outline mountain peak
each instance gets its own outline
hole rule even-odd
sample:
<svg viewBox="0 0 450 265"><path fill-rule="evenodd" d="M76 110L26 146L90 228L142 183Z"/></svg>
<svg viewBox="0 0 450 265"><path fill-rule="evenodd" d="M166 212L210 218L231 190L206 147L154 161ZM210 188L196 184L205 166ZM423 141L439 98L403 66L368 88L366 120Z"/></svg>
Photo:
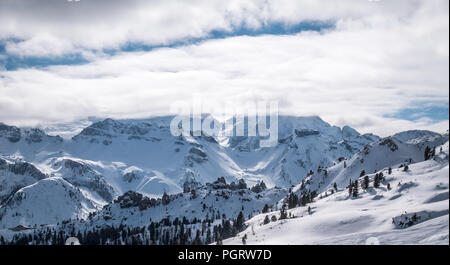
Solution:
<svg viewBox="0 0 450 265"><path fill-rule="evenodd" d="M352 128L346 125L342 127L342 131L343 135L345 138L359 136L360 134L359 132Z"/></svg>
<svg viewBox="0 0 450 265"><path fill-rule="evenodd" d="M415 141L420 141L420 139L434 137L439 137L442 135L441 134L427 130L407 130L409 131L405 131L397 133L392 136L393 137L403 142L407 142L417 140Z"/></svg>

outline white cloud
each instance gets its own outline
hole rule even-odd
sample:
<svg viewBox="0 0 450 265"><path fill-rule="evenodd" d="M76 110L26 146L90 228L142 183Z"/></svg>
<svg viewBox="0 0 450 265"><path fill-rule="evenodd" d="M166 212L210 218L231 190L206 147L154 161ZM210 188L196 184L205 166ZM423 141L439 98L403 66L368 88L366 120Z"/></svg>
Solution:
<svg viewBox="0 0 450 265"><path fill-rule="evenodd" d="M242 1L222 1L228 4L204 2L198 7L175 8L172 1L168 5L155 3L154 22L143 23L139 19L147 18L147 9L134 10L132 24L149 30L147 36L139 36L138 31L131 31L120 16L111 26L114 32L99 30L108 20L85 28L87 32L74 30L71 38L56 34L57 29L48 31L49 36L68 41L67 46L59 44L55 51L59 54L67 50L102 47L119 43L123 40L167 41L187 34L202 35L212 28L223 27L242 22L255 26L268 20L292 22L304 19L337 19L336 30L324 32L305 32L296 35L282 36L270 35L254 37L245 36L205 41L199 44L174 48L157 49L150 52L123 53L112 57L93 57L90 64L70 66L54 66L43 69L24 69L0 72L0 120L8 123L29 125L41 123L68 121L92 116L129 117L147 117L151 115L168 114L171 102L185 100L197 95L210 102L223 103L230 100L239 106L248 100L262 99L279 100L281 113L299 115L319 115L331 123L341 125L348 124L364 132L373 132L384 136L399 131L416 128L428 128L440 131L448 129L448 121L434 123L428 120L408 121L384 117L417 102L449 100L448 14L447 1L415 1L388 3L378 6L379 2L356 1L343 5L329 1L330 6L319 5L314 1L306 1L297 6L297 1L279 2L263 5L264 1L247 2L243 7ZM29 46L9 46L9 51L32 53L38 44ZM105 13L106 18L118 12L121 2L112 1L113 7ZM75 40L78 34L84 35L90 39ZM98 37L90 36L98 29ZM44 38L44 47L50 42ZM164 25L168 32L159 29Z"/></svg>
<svg viewBox="0 0 450 265"><path fill-rule="evenodd" d="M403 17L416 10L420 2L416 0L405 0L374 2L359 0L336 1L332 0L253 0L249 1L233 0L198 0L192 1L170 0L87 0L76 2L69 2L65 0L43 0L39 1L17 0L1 0L0 5L0 39L14 38L23 40L23 43L10 43L7 47L8 52L20 55L46 56L49 52L59 56L63 52L72 53L74 48L100 50L104 48L116 48L129 42L138 42L148 44L162 44L186 38L204 37L212 30L230 30L234 27L245 26L249 28L257 28L264 24L277 22L289 24L307 20L338 20L348 18L360 19L368 16ZM444 2L439 2L440 6L449 6Z"/></svg>

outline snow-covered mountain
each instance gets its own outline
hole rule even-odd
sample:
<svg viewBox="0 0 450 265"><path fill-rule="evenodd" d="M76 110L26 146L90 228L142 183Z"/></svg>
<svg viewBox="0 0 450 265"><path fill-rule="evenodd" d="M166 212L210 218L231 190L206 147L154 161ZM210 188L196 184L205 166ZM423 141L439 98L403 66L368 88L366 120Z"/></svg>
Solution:
<svg viewBox="0 0 450 265"><path fill-rule="evenodd" d="M436 156L426 161L409 163L408 168L393 168L390 174L388 169L381 169L375 173L368 174L369 185L366 189L359 185L357 195L349 194L347 187L338 187L337 191L322 193L316 197L312 203L302 207L295 207L286 210L286 215L292 217L280 220L280 211L275 211L257 215L246 222L247 228L235 237L225 240L223 244L242 244L244 236L247 244L442 244L449 245L449 145L448 141L441 146L437 146ZM383 173L378 187L374 186L375 177ZM367 156L366 162L381 161L372 156ZM359 183L364 183L364 177L360 177ZM399 145L400 149L408 146ZM398 145L398 139L393 142ZM391 144L392 150L396 148Z"/></svg>
<svg viewBox="0 0 450 265"><path fill-rule="evenodd" d="M231 137L225 141L226 145L229 149L228 153L243 172L242 176L251 179L263 179L266 183L287 187L299 183L306 175L311 170L321 167L327 167L332 165L341 159L350 157L357 151L367 144L379 139L379 137L372 134L361 135L355 130L347 126L340 128L336 126L332 126L316 116L310 117L297 117L283 116L279 118L278 139L278 145L272 148L259 148L258 144L261 137L257 136L250 137L244 136L240 136Z"/></svg>
<svg viewBox="0 0 450 265"><path fill-rule="evenodd" d="M67 219L74 219L78 218L83 219L87 218L89 213L99 209L99 206L85 196L81 190L63 179L59 177L49 177L28 186L20 189L10 197L0 209L1 229L12 228L20 224L27 227L31 227L35 225L56 224Z"/></svg>
<svg viewBox="0 0 450 265"><path fill-rule="evenodd" d="M400 167L425 160L424 155L426 147L434 148L440 146L449 140L448 134L439 134L427 131L421 131L418 135L416 131L408 131L403 133L381 139L365 146L357 152L349 159L345 159L333 166L326 168L319 168L313 172L298 185L295 188L300 194L302 189L316 190L319 193L333 188L335 182L338 187L345 187L349 184L350 180L354 180L363 175L388 169Z"/></svg>
<svg viewBox="0 0 450 265"><path fill-rule="evenodd" d="M261 213L264 206L266 211L281 208L281 201L292 191L299 196L306 193L327 194L336 186L341 190L360 176L362 171L366 174L413 164L424 160L424 151L427 146L432 148L439 147L448 141L448 133L440 134L427 131L408 131L382 139L372 134L361 134L346 125L342 128L328 124L318 117L302 117L280 116L278 124L278 144L273 147L259 147L261 136L226 136L222 134L214 137L205 135L198 136L186 135L175 137L170 132L171 115L157 118L138 120L118 120L108 119L97 121L82 129L67 128L80 132L70 139L49 135L40 129L22 128L0 124L0 229L11 235L10 228L20 225L24 227L41 226L67 230L67 226L88 232L92 227L103 228L112 226L145 227L150 222L157 222L171 218L187 218L192 225L194 219L210 222L214 218L219 230L223 228L224 222L236 220L241 212L247 218ZM60 132L64 126L51 129ZM434 162L440 157L434 155Z"/></svg>
<svg viewBox="0 0 450 265"><path fill-rule="evenodd" d="M261 137L257 136L214 137L206 136L185 136L175 137L171 135L169 126L172 116L143 120L117 120L108 119L94 123L69 140L64 140L57 136L49 136L37 129L22 129L5 125L0 126L0 151L3 156L11 158L20 158L43 168L50 174L64 175L64 178L73 184L68 178L76 173L67 173L67 166L85 167L76 170L90 171L91 178L96 174L103 177L115 192L103 191L101 196L110 201L112 196L121 194L129 189L138 191L149 196L161 196L163 192L174 193L180 192L186 182L194 184L213 181L219 177L224 177L228 181L237 181L242 178L250 184L254 184L262 180L269 186L287 187L298 183L311 169L330 166L340 159L351 156L363 146L380 138L371 134L361 135L349 127L341 128L329 125L318 117L279 117L279 144L271 148L260 148L258 144Z"/></svg>

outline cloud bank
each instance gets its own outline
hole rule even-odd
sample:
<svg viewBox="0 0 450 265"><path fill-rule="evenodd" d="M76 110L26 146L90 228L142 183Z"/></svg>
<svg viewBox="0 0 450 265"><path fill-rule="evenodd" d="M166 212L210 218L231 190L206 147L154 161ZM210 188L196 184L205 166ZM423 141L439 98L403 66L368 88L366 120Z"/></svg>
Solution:
<svg viewBox="0 0 450 265"><path fill-rule="evenodd" d="M229 100L238 106L249 100L278 100L281 113L293 115L318 115L333 124L353 126L363 132L373 132L383 136L408 129L428 129L443 131L448 129L448 120L436 120L428 116L406 119L394 115L406 108L420 108L425 104L448 106L449 36L447 1L263 1L184 1L91 1L69 2L53 0L41 1L5 1L0 4L0 39L4 39L6 56L62 57L78 53L88 60L87 64L51 66L43 68L20 68L12 71L0 70L0 121L21 125L33 125L76 120L91 116L125 118L134 118L168 114L170 104L177 100L189 100L194 96L211 103L222 104ZM220 39L208 38L212 30L233 31L240 27L255 29L277 22L287 26L304 21L333 21L335 28L321 31L303 31L297 34L276 34L256 36L234 36ZM167 44L184 39L198 37L206 38L203 42L146 51L120 52L121 47L130 43L150 45ZM112 55L104 52L109 49L119 49Z"/></svg>

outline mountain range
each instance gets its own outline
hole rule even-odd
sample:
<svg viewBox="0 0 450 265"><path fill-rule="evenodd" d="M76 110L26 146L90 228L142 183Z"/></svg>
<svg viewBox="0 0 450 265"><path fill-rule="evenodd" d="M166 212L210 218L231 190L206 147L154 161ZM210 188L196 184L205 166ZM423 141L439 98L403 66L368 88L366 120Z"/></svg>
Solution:
<svg viewBox="0 0 450 265"><path fill-rule="evenodd" d="M248 222L232 235L261 223L269 212L274 217L290 196L309 196L308 204L326 203L328 208L341 209L337 204L341 200L355 201L345 190L351 182L367 176L372 184L376 174L394 169L392 180L383 179L382 185L407 178L399 167L418 167L423 171L447 171L447 178L438 177L427 180L441 185L442 195L447 205L436 212L447 214L448 229L448 131L444 133L417 130L403 132L384 138L371 134L361 134L349 126L339 127L330 125L317 116L307 117L279 116L278 125L278 144L273 147L259 147L260 136L200 136L184 135L176 137L170 133L171 116L146 119L122 120L107 119L98 121L79 129L77 134L70 138L55 135L50 131L62 131L57 129L21 128L0 123L0 235L11 240L18 234L49 228L72 233L108 227L144 227L150 223L184 218L194 231L199 228L193 220L207 220L213 224L230 220L234 225L240 213ZM191 235L194 240L212 244L214 236L208 241L202 231L201 236ZM424 160L427 147L433 151L433 164ZM305 209L296 203L292 215L304 215ZM370 201L383 202L387 196L374 193ZM159 238L156 243L170 243ZM266 242L253 238L252 243ZM435 196L431 188L426 195ZM225 242L237 243L232 238ZM323 243L317 235L314 240ZM230 237L220 236L221 240Z"/></svg>

